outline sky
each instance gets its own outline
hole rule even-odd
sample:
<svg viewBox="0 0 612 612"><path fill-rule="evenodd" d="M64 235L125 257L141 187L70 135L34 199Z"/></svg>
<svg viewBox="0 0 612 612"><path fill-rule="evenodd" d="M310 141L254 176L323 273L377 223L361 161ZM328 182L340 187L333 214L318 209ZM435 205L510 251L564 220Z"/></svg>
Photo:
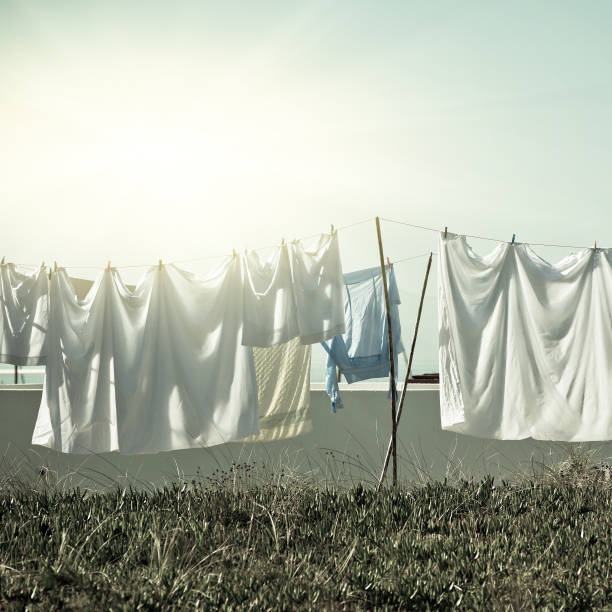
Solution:
<svg viewBox="0 0 612 612"><path fill-rule="evenodd" d="M268 245L369 219L367 223L339 231L344 271L378 265L374 217L504 240L589 246L611 246L612 98L612 2L391 1L176 1L0 0L0 144L1 255L18 263L58 262L76 276L93 278L108 259L118 266L203 258ZM437 233L382 221L385 254L394 261L436 250ZM409 345L426 261L423 257L397 264L404 340ZM436 369L436 270L430 279L414 370ZM545 258L555 262L573 249L534 247ZM182 266L204 275L216 260L186 263ZM487 253L495 244L473 240L476 251ZM132 283L143 270L128 269L124 276Z"/></svg>

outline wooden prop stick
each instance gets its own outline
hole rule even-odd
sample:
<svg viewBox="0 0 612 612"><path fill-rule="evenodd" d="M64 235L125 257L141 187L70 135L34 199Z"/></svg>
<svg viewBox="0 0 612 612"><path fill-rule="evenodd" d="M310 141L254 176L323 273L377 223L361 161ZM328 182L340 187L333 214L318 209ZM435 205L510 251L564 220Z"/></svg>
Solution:
<svg viewBox="0 0 612 612"><path fill-rule="evenodd" d="M387 318L388 336L390 363L390 379L395 382L395 371L391 319L391 315L389 299L387 279L385 265L379 217L376 217L376 225L379 249L381 271L382 275ZM397 486L397 463L396 440L396 395L393 391L391 394L392 431L391 436L391 449L393 460L393 485Z"/></svg>
<svg viewBox="0 0 612 612"><path fill-rule="evenodd" d="M430 254L427 265L426 272L423 284L412 343L408 363L406 374L401 396L396 419L396 430L401 416L404 402L411 370L422 310L426 290L432 261L432 252ZM377 487L377 491L379 490L385 477L392 448L393 440L390 440L387 451L385 460Z"/></svg>

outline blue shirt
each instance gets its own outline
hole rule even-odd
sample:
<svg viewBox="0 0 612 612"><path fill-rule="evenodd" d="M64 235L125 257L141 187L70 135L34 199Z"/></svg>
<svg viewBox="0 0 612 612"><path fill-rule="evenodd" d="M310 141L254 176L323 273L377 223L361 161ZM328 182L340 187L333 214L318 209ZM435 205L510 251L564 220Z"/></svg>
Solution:
<svg viewBox="0 0 612 612"><path fill-rule="evenodd" d="M332 411L343 408L338 386L337 367L345 377L348 383L387 376L390 371L388 332L382 274L379 266L344 275L345 292L344 303L346 326L346 334L336 336L322 344L328 354L326 377L326 388L332 402ZM397 354L403 351L398 307L400 299L392 265L388 270L387 276L393 336L395 370L397 371ZM390 391L395 392L395 379L390 384Z"/></svg>

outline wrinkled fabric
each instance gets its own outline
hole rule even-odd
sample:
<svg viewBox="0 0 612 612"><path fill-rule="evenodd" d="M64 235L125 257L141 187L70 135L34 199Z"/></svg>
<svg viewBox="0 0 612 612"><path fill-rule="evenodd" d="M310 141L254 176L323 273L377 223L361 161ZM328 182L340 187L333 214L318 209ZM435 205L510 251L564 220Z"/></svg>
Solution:
<svg viewBox="0 0 612 612"><path fill-rule="evenodd" d="M310 371L312 347L301 343L298 337L286 343L275 347L253 349L258 393L260 434L246 440L250 442L279 440L306 434L312 432L312 422L310 416Z"/></svg>
<svg viewBox="0 0 612 612"><path fill-rule="evenodd" d="M242 256L244 289L243 296L243 312L244 324L242 342L245 346L262 347L278 346L298 336L303 344L311 344L328 339L345 331L342 272L337 235L335 231L331 234L324 234L314 239L298 241L272 249L270 258L264 259L255 251L247 251Z"/></svg>
<svg viewBox="0 0 612 612"><path fill-rule="evenodd" d="M120 451L124 453L156 452L215 445L258 433L258 401L252 350L242 346L241 276L238 258L231 258L210 279L202 280L171 265L150 268L133 292L127 289L116 270L108 270L101 274L83 301L78 301L70 280L62 268L52 275L50 293L50 316L46 373L43 395L32 442L63 452L78 453Z"/></svg>
<svg viewBox="0 0 612 612"><path fill-rule="evenodd" d="M337 368L349 383L390 375L390 365L388 327L382 274L379 266L344 275L344 308L346 324L346 334L334 336L331 341L321 343L328 354L326 373L326 390L331 399L333 412L343 407L338 385ZM397 355L403 351L399 313L400 299L393 266L389 266L387 274L394 356L394 366L397 373ZM395 392L397 382L393 380L390 384L390 393Z"/></svg>
<svg viewBox="0 0 612 612"><path fill-rule="evenodd" d="M46 359L46 341L48 318L48 279L44 266L33 273L27 273L10 263L1 263L0 268L0 362L16 365L27 366L44 364Z"/></svg>
<svg viewBox="0 0 612 612"><path fill-rule="evenodd" d="M463 237L448 233L446 238L440 235L438 269L440 399L442 428L483 438L576 441L600 441L612 439L612 251L585 249L554 264L544 261L526 244L499 244L489 255L477 256Z"/></svg>
<svg viewBox="0 0 612 612"><path fill-rule="evenodd" d="M337 232L329 234L323 234L314 239L294 241L291 248L294 295L297 307L297 315L300 339L303 344L310 344L322 342L346 331L344 308L344 286Z"/></svg>
<svg viewBox="0 0 612 612"><path fill-rule="evenodd" d="M245 346L263 347L274 346L285 343L299 335L297 308L294 295L288 246L284 244L273 250L271 258L266 260L261 258L257 251L248 251L242 256L244 284L243 301L243 310L244 324L242 342Z"/></svg>

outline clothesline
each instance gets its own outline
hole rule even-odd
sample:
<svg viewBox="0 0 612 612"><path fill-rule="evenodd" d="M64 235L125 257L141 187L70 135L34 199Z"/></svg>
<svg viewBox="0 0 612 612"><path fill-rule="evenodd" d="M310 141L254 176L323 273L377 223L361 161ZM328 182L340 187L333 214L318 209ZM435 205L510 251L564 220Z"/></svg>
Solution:
<svg viewBox="0 0 612 612"><path fill-rule="evenodd" d="M231 253L228 254L216 255L184 260L175 260L165 263L172 264L176 264L193 263L203 261L221 259L231 257ZM370 218L335 228L332 224L331 228L337 231L341 231L373 221L376 218L372 217ZM63 268L68 269L88 269L103 270L107 266L94 266L64 265ZM116 269L145 268L155 264L149 263L118 266L112 266ZM258 251L276 247L278 244L257 247L249 251ZM295 240L306 240L320 235L321 232L298 238ZM33 264L17 263L14 265L19 265L24 267L37 268L40 264Z"/></svg>
<svg viewBox="0 0 612 612"><path fill-rule="evenodd" d="M392 219L380 217L381 220L410 227L438 233L444 231L440 228L435 228L413 224ZM536 246L583 249L595 248L592 246L586 246L568 245L545 243L528 242L530 246ZM476 235L464 234L460 234L463 236L476 239L484 240L501 243L502 243L511 241L501 239Z"/></svg>
<svg viewBox="0 0 612 612"><path fill-rule="evenodd" d="M437 228L410 223L394 219L383 217L379 217L383 221L417 229L439 233L443 231L442 228ZM166 263L173 264L181 264L215 260L231 257L231 254L224 254L220 255L208 256L190 259L174 260ZM596 246L582 246L562 244L528 242L532 246L537 246L563 248L583 249L596 248ZM361 225L373 221L376 217L371 217L366 219L335 228L338 232ZM460 234L466 237L476 239L502 243L510 241L491 237L467 234ZM127 269L146 268L155 264L149 263L125 265L123 266L112 266L117 269ZM107 266L93 266L65 265L64 268L69 269L80 269L103 270ZM408 257L397 260L391 263L399 263L428 255L429 253ZM275 244L249 249L252 251L258 251L279 246ZM24 267L34 268L38 267L38 264L15 263ZM304 240L318 236L320 232L299 238L296 240Z"/></svg>

